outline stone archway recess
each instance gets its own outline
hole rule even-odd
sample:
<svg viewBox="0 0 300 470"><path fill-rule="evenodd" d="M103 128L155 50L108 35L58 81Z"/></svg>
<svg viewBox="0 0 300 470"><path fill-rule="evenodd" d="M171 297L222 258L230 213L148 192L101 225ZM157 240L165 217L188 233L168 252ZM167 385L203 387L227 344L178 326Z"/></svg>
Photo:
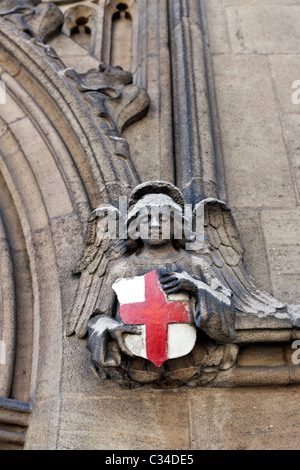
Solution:
<svg viewBox="0 0 300 470"><path fill-rule="evenodd" d="M28 424L29 403L35 398L36 420L46 405L49 412L46 420L58 420L58 408L49 406L48 400L59 400L60 369L62 365L63 311L67 313L69 301L73 300L78 281L68 275L75 261L80 255L83 245L84 222L92 209L102 202L111 202L116 189L126 195L136 182L129 155L122 156L121 163L112 161L109 137L99 129L99 118L90 112L89 106L77 88L77 83L65 75L63 66L52 50L23 34L19 34L10 23L0 19L1 24L0 79L6 84L7 104L0 106L0 152L1 190L0 205L3 222L1 230L1 290L10 295L2 295L1 322L1 337L6 346L6 364L1 370L1 388L0 421L4 423L0 436L0 441L9 448L17 448L25 442L23 430ZM132 86L127 92L129 104L124 100L125 113L118 110L118 118L122 125L131 119L130 102L134 100L137 87ZM147 96L143 95L139 113L148 106ZM48 441L48 446L55 446L55 435L53 443ZM112 134L119 135L115 129Z"/></svg>

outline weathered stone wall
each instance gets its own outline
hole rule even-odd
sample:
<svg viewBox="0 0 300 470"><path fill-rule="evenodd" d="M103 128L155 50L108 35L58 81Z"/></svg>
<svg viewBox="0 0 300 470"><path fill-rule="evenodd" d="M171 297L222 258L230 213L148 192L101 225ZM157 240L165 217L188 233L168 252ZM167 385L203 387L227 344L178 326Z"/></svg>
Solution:
<svg viewBox="0 0 300 470"><path fill-rule="evenodd" d="M249 271L264 288L282 300L291 303L299 303L299 288L300 274L299 265L300 235L299 189L300 185L299 166L298 130L300 122L300 107L292 102L292 84L300 76L299 41L298 23L300 11L298 2L264 0L247 2L236 0L213 0L207 2L208 25L210 46L213 58L213 66L221 131L228 202L234 213L246 250L246 261Z"/></svg>
<svg viewBox="0 0 300 470"><path fill-rule="evenodd" d="M9 92L8 105L0 106L0 165L1 175L0 207L7 235L1 234L1 242L9 242L12 253L18 307L16 340L18 353L12 389L0 411L1 422L5 423L2 439L14 445L5 434L28 424L25 449L299 449L299 385L299 366L292 368L290 344L245 346L239 355L240 376L228 376L224 387L166 390L146 388L126 390L109 381L100 380L90 365L90 356L85 346L87 340L65 335L67 319L75 297L78 281L70 272L83 250L85 223L90 211L102 201L103 193L97 164L105 172L109 168L102 138L88 115L78 118L84 104L55 65L47 66L43 50L39 54L30 42L13 47L7 24L1 33L0 72ZM292 103L292 81L300 79L299 38L300 2L279 0L208 0L200 3L207 14L205 24L216 94L215 120L218 116L220 133L215 129L215 144L221 151L217 171L222 195L232 209L246 250L245 259L248 270L263 288L288 304L300 304L299 191L300 180L298 134L300 106ZM166 0L140 1L139 29L134 31L132 49L134 81L147 89L151 101L148 115L125 131L123 135L130 143L132 158L143 180L157 178L174 181L171 88L171 69ZM102 57L98 47L92 55L65 33L49 41L66 67L74 67L79 73L96 66ZM195 53L200 35L198 18L179 20L174 13L174 36L190 32ZM26 419L8 415L9 399L32 403L32 412L26 407ZM197 103L202 103L198 78L204 76L196 58L189 84L198 83ZM14 437L16 447L23 444L25 435ZM191 8L196 10L197 0L189 0Z"/></svg>

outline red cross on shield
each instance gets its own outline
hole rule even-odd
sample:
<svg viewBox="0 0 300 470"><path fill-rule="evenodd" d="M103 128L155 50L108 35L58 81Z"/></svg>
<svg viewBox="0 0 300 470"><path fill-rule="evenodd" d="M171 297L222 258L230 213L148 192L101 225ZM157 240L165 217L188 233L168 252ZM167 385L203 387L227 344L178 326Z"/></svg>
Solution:
<svg viewBox="0 0 300 470"><path fill-rule="evenodd" d="M133 354L146 358L159 368L166 360L186 355L193 349L196 339L196 330L193 319L193 306L189 300L175 300L179 294L168 296L164 291L159 281L156 269L143 276L127 279L120 279L112 286L118 296L120 317L125 324L132 325L140 325L142 335L126 335L125 342L128 348Z"/></svg>

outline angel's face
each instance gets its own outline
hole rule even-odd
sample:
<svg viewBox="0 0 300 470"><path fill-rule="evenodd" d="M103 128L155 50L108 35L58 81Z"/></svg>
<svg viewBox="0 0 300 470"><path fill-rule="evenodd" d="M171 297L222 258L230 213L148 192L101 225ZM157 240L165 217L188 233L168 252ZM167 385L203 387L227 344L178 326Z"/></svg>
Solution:
<svg viewBox="0 0 300 470"><path fill-rule="evenodd" d="M166 245L172 241L174 236L174 218L168 207L162 206L156 206L152 207L144 213L140 214L138 218L138 223L139 227L140 237L143 241L144 245L151 247Z"/></svg>

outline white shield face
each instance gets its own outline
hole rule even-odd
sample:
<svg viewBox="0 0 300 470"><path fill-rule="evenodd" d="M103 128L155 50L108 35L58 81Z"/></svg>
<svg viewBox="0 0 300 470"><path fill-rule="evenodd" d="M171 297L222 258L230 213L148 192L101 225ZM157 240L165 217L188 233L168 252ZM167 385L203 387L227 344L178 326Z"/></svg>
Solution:
<svg viewBox="0 0 300 470"><path fill-rule="evenodd" d="M167 359L172 359L184 356L190 353L195 345L196 339L196 329L194 325L181 323L168 324L168 344ZM127 347L134 355L148 359L146 349L146 340L145 325L138 325L138 328L142 331L141 335L134 335L128 334L124 335L125 339L125 343Z"/></svg>
<svg viewBox="0 0 300 470"><path fill-rule="evenodd" d="M160 285L156 271L152 271L144 276L139 276L127 279L119 279L113 286L118 298L120 306L120 317L124 323L137 326L142 331L141 335L128 334L124 336L126 345L133 354L147 359L159 366L166 360L184 356L192 350L196 341L196 329L193 323L193 308L187 294L172 294L167 296Z"/></svg>

